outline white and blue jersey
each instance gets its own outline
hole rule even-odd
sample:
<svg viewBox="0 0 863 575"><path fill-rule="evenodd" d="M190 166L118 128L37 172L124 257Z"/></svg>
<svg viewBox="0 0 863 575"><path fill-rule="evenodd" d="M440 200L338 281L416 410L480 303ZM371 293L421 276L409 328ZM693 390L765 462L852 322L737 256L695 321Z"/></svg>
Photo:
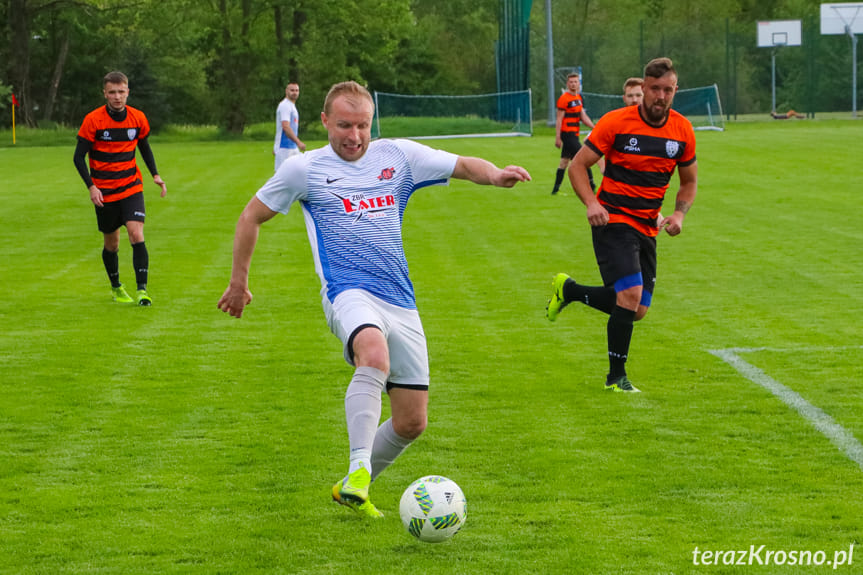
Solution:
<svg viewBox="0 0 863 575"><path fill-rule="evenodd" d="M277 107L276 116L276 133L274 145L274 153L278 153L279 149L297 149L297 144L286 135L281 123L285 121L289 122L291 129L296 136L298 133L298 111L294 103L287 98L284 98Z"/></svg>
<svg viewBox="0 0 863 575"><path fill-rule="evenodd" d="M294 201L299 201L302 207L317 272L322 282L322 295L332 303L338 294L350 289L362 289L397 307L416 309L414 291L408 273L401 232L404 211L413 192L428 185L447 184L455 168L459 156L406 140L378 140L372 142L364 156L355 162L347 162L334 153L330 145L286 160L270 180L257 193L257 198L273 211L286 214Z"/></svg>

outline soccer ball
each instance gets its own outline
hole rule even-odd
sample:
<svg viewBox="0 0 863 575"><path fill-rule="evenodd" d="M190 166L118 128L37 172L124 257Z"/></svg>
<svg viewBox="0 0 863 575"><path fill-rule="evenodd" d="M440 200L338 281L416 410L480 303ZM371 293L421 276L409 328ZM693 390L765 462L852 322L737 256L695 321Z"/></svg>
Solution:
<svg viewBox="0 0 863 575"><path fill-rule="evenodd" d="M400 516L405 527L410 534L423 542L441 542L451 537L461 529L467 517L466 500L461 489L454 481L442 476L430 475L414 481L404 492L400 501Z"/></svg>

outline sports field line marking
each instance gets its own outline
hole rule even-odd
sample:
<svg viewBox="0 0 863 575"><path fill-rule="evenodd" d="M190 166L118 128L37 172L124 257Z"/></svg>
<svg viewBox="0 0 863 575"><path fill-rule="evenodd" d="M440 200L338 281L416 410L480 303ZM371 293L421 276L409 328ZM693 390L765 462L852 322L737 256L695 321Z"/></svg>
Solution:
<svg viewBox="0 0 863 575"><path fill-rule="evenodd" d="M863 349L863 345L859 346L812 346L790 347L779 348L771 347L727 348L723 350L715 350L710 352L715 354L714 351L720 352L745 353L759 352L763 351L777 353L791 353L812 352L835 351L856 350Z"/></svg>
<svg viewBox="0 0 863 575"><path fill-rule="evenodd" d="M83 254L75 260L69 262L61 269L49 274L47 274L42 278L49 281L55 281L60 278L67 277L71 271L80 266L88 264L92 258L89 254Z"/></svg>
<svg viewBox="0 0 863 575"><path fill-rule="evenodd" d="M746 378L768 390L790 407L794 408L799 413L863 470L863 445L847 430L821 409L811 404L796 392L775 380L761 370L742 359L738 354L747 352L767 350L774 351L783 351L769 348L732 348L719 350L710 350L710 353L718 357L730 365ZM847 349L859 349L863 346L855 346Z"/></svg>

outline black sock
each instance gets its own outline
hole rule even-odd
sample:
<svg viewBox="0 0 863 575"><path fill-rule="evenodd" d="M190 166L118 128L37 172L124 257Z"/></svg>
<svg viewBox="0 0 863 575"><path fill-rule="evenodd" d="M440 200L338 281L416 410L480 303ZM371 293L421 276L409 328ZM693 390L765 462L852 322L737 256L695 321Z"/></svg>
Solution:
<svg viewBox="0 0 863 575"><path fill-rule="evenodd" d="M634 324L635 312L616 305L609 318L607 325L608 350L610 369L607 381L611 381L620 377L626 375L625 366L628 354Z"/></svg>
<svg viewBox="0 0 863 575"><path fill-rule="evenodd" d="M561 169L559 168L556 173L555 183L554 185L553 192L558 192L566 172L566 169Z"/></svg>
<svg viewBox="0 0 863 575"><path fill-rule="evenodd" d="M148 253L144 241L132 245L133 253L133 264L135 272L137 287L137 289L142 290L146 289L148 278L148 268L149 262Z"/></svg>
<svg viewBox="0 0 863 575"><path fill-rule="evenodd" d="M563 290L564 301L567 303L574 301L579 301L591 307L607 314L611 314L616 306L616 293L613 287L599 286L586 286L579 284L570 278L564 283Z"/></svg>
<svg viewBox="0 0 863 575"><path fill-rule="evenodd" d="M117 251L111 252L103 247L102 256L103 261L109 280L114 288L119 287L121 284L119 280L119 260Z"/></svg>
<svg viewBox="0 0 863 575"><path fill-rule="evenodd" d="M594 192L596 189L593 177L592 171L589 167L587 170L590 187Z"/></svg>

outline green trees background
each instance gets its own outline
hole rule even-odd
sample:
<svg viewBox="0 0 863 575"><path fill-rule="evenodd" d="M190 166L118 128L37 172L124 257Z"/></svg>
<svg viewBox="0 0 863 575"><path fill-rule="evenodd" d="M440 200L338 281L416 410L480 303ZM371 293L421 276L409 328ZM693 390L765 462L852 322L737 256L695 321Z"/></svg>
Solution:
<svg viewBox="0 0 863 575"><path fill-rule="evenodd" d="M852 110L851 41L848 36L821 36L820 31L820 0L575 0L571 2L553 2L555 59L557 66L578 65L583 66L584 90L593 92L618 93L626 77L640 75L643 64L655 56L669 56L676 62L682 88L715 84L719 86L724 111L731 114L768 113L771 105L771 48L757 48L757 22L769 20L802 20L803 46L777 49L776 58L777 80L777 108L782 111L792 108L799 111L819 112ZM532 65L532 84L539 88L545 75L545 58L538 57L546 40L543 7L535 1L532 23ZM858 101L863 92L858 85Z"/></svg>
<svg viewBox="0 0 863 575"><path fill-rule="evenodd" d="M270 120L288 80L301 83L300 112L303 123L317 123L323 95L332 83L352 78L382 92L460 94L496 91L494 55L500 0L120 0L0 0L0 127L10 124L10 93L13 89L22 105L17 111L19 122L30 126L77 125L88 111L102 103L101 77L116 68L130 76L131 104L145 109L153 124L214 124L230 132L240 132L250 123ZM552 0L555 66L583 66L586 91L617 93L626 77L639 74L646 60L664 54L676 60L683 88L718 84L728 114L770 111L770 50L755 47L757 20L802 19L804 46L777 51L777 108L816 111L851 110L851 53L849 37L819 35L819 1L791 0ZM531 16L530 65L535 117L542 120L547 105L545 1L534 0Z"/></svg>

